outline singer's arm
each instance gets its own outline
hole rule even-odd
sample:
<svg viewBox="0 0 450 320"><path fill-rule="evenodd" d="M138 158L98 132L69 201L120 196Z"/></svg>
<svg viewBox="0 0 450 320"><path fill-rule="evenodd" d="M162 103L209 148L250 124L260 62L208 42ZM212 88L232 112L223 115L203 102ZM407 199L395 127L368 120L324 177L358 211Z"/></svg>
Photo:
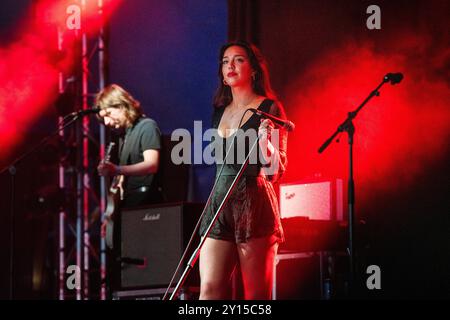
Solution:
<svg viewBox="0 0 450 320"><path fill-rule="evenodd" d="M259 130L260 138L259 142L261 162L263 165L263 172L273 183L280 179L287 167L287 131L283 129L273 128L271 121L266 119L267 120L262 121ZM285 113L282 105L278 103L274 103L271 107L269 113L279 118L286 119Z"/></svg>

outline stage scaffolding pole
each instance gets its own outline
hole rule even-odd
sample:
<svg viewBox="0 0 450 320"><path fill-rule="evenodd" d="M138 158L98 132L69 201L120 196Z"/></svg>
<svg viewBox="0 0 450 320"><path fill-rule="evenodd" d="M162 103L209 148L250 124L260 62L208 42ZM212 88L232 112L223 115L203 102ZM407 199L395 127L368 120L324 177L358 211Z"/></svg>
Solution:
<svg viewBox="0 0 450 320"><path fill-rule="evenodd" d="M99 76L99 89L104 89L107 80L107 76L106 72L107 68L106 50L105 41L105 21L103 13L103 0L98 0L98 7L99 17L101 20L101 27L99 31L98 44L98 52L99 66L98 70ZM100 277L101 279L100 296L101 301L106 299L106 284L104 280L106 277L106 248L105 241L102 237L100 240ZM107 190L105 177L101 176L100 179L100 211L102 214L101 219L102 223L104 219L103 213L106 211L106 204ZM104 126L100 126L99 137L100 135L100 144L99 153L100 159L104 159L106 141L105 128Z"/></svg>
<svg viewBox="0 0 450 320"><path fill-rule="evenodd" d="M90 181L89 170L89 144L90 122L90 117L86 116L82 118L83 131L82 142L82 181L83 203L82 211L83 233L83 273L83 298L88 300L89 296L90 261L89 251L90 249L89 218L90 209L89 204ZM82 45L82 109L86 110L90 108L88 101L89 90L88 87L89 83L88 82L89 74L88 37L86 31L85 24L83 24ZM86 0L82 0L82 16L85 17L86 9Z"/></svg>
<svg viewBox="0 0 450 320"><path fill-rule="evenodd" d="M78 300L97 299L106 299L106 289L104 281L106 274L106 248L104 240L100 236L100 226L106 206L106 179L98 177L96 169L98 158L103 158L105 147L106 134L103 126L85 116L67 130L72 130L75 136L76 162L72 167L63 166L63 159L60 160L59 171L59 187L69 193L69 197L73 201L60 210L58 224L58 299L63 300L74 298ZM73 48L65 48L64 36L74 37L80 51L74 55L76 68L70 76L59 72L59 92L60 96L64 94L69 82L75 85L78 98L73 106L74 111L81 109L86 110L94 107L93 103L96 92L104 87L107 80L106 38L104 12L104 0L97 0L96 17L102 22L99 31L94 35L86 29L87 0L78 0L77 4L81 6L81 30L58 29L58 49L62 55L65 49L73 50ZM68 267L75 264L79 272L79 285L74 289L67 288ZM67 149L73 147L67 144L65 131L61 130L59 136ZM58 127L61 122L62 116L58 120ZM68 186L68 181L72 181L72 185ZM97 148L99 156L92 156L97 154ZM93 285L98 283L98 287Z"/></svg>
<svg viewBox="0 0 450 320"><path fill-rule="evenodd" d="M65 296L65 268L66 270L65 261L65 228L66 210L65 206L59 207L58 218L58 254L57 252L58 260L58 300L64 300ZM58 185L61 190L65 190L65 170L63 162L64 158L61 158L59 162L58 173L59 179ZM65 90L65 81L63 72L59 70L58 77L58 92L60 96L64 94ZM58 28L57 33L58 38L57 40L58 42L57 47L60 54L63 50L63 34L62 29ZM63 121L63 116L60 114L58 117L58 129L60 129ZM64 142L64 130L59 130L59 138Z"/></svg>

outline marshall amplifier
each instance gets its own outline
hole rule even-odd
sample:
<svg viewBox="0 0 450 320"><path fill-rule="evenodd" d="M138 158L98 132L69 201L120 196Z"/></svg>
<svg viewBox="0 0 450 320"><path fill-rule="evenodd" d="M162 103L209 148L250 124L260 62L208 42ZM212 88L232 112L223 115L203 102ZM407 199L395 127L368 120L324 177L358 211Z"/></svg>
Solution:
<svg viewBox="0 0 450 320"><path fill-rule="evenodd" d="M176 203L123 210L121 216L121 288L165 287L169 284L203 209L204 204L196 203ZM191 254L199 243L199 238L196 234L190 253L187 256L175 280L176 282L184 270L185 265ZM194 268L186 280L197 281L199 271Z"/></svg>

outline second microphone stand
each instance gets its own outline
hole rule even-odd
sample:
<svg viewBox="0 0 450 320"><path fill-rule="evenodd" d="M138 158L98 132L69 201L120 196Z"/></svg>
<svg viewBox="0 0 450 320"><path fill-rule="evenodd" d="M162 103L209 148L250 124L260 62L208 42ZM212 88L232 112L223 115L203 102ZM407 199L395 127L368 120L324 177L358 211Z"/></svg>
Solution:
<svg viewBox="0 0 450 320"><path fill-rule="evenodd" d="M353 175L353 141L355 131L355 127L352 120L357 116L358 113L369 100L375 96L379 96L379 90L385 83L390 81L392 85L398 83L403 79L403 74L393 74L389 73L384 77L382 81L369 95L361 104L358 108L353 111L349 112L347 118L338 127L331 137L327 139L319 149L318 152L322 153L339 133L344 131L348 133L349 155L349 167L348 190L348 244L349 266L349 283L348 292L350 297L355 296L355 281L356 263L355 258L356 254L355 249L355 239L354 235L355 227L354 222L355 216L355 212L354 208L355 204L355 185Z"/></svg>

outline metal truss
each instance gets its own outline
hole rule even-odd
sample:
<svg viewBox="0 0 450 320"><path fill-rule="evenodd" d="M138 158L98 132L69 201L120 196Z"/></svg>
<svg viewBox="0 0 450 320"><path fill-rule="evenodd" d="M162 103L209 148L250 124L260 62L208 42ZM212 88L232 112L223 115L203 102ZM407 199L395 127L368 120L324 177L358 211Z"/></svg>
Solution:
<svg viewBox="0 0 450 320"><path fill-rule="evenodd" d="M84 300L91 299L106 299L105 281L106 265L105 242L100 236L100 227L106 204L106 183L104 177L98 177L96 170L99 159L102 159L105 151L105 130L95 119L85 116L78 119L75 124L60 131L60 140L63 141L69 155L60 159L59 170L59 186L66 194L66 205L59 211L58 230L58 300L71 299ZM58 29L58 50L62 56L69 50L74 50L75 66L71 74L59 73L59 98L72 95L73 99L60 99L66 103L72 103L71 110L78 111L92 108L96 92L105 86L107 65L105 47L106 37L103 12L104 0L97 0L97 21L102 21L102 26L94 35L84 26L86 11L86 0L79 0L77 5L81 8L81 30ZM63 124L63 116L59 116L59 125Z"/></svg>

